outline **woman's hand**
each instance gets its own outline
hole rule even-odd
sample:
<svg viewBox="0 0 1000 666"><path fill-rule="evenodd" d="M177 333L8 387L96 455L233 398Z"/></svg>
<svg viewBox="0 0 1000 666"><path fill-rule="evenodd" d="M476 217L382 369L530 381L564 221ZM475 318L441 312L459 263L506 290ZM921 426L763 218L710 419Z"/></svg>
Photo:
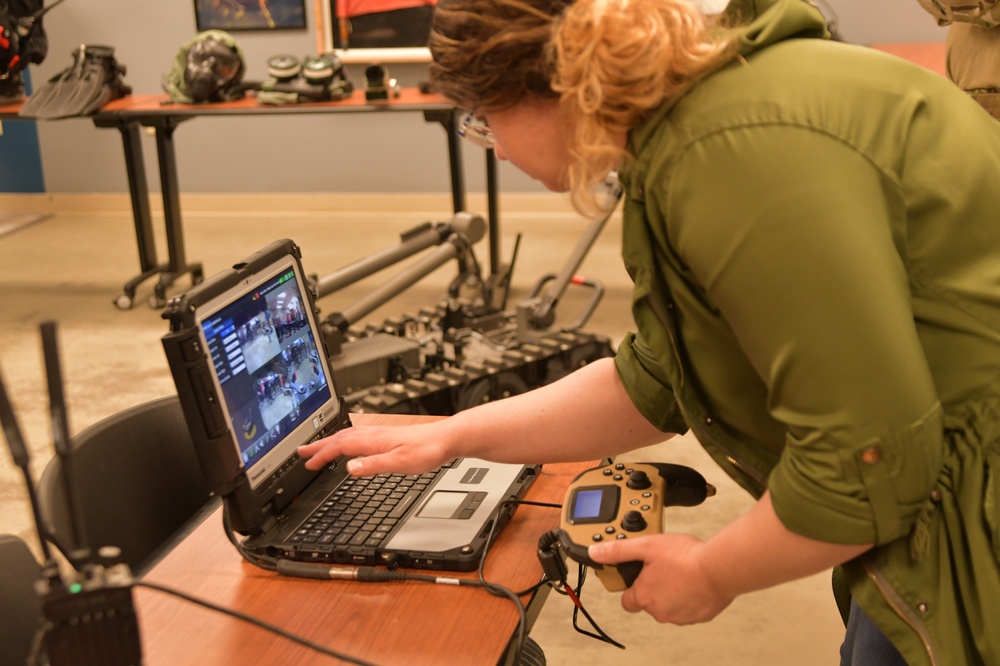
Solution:
<svg viewBox="0 0 1000 666"><path fill-rule="evenodd" d="M623 592L621 602L624 609L630 612L644 611L660 622L681 625L710 621L732 603L733 598L717 592L699 564L699 553L704 543L695 537L677 534L661 534L644 537L610 541L604 544L589 546L589 555L596 563L613 564L634 561L643 561L643 568L631 587Z"/></svg>
<svg viewBox="0 0 1000 666"><path fill-rule="evenodd" d="M419 474L435 468L455 457L449 454L444 442L447 430L436 423L402 426L354 426L340 431L331 436L303 446L298 449L299 455L307 459L306 469L317 470L341 456L355 457L347 463L347 472L357 476L368 476L386 473Z"/></svg>
<svg viewBox="0 0 1000 666"><path fill-rule="evenodd" d="M769 491L749 510L706 541L680 534L665 534L620 540L590 546L588 553L595 562L606 564L641 560L645 565L634 583L622 596L623 607L630 612L645 611L659 621L682 625L707 621L720 613L740 594L763 589L818 573L856 557L870 548L872 544L840 544L818 541L790 531L778 520Z"/></svg>

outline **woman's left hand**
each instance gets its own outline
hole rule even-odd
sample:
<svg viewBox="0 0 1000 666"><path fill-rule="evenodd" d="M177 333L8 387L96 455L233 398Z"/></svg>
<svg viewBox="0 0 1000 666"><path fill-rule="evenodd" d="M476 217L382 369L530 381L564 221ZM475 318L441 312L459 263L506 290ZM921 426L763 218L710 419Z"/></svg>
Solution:
<svg viewBox="0 0 1000 666"><path fill-rule="evenodd" d="M611 541L590 546L588 552L591 559L602 564L614 564L633 561L643 561L643 568L631 587L623 592L621 602L624 609L630 612L644 611L660 622L684 625L710 621L731 604L734 599L716 591L700 565L699 554L705 543L692 536L676 534L661 534L650 536Z"/></svg>
<svg viewBox="0 0 1000 666"><path fill-rule="evenodd" d="M623 593L622 605L629 612L645 611L659 621L682 625L711 620L729 606L737 596L815 574L856 557L870 548L872 544L839 544L815 540L790 531L778 519L768 491L752 508L707 540L679 534L664 534L611 541L590 546L589 555L596 563L607 564L641 560L644 566L632 586Z"/></svg>

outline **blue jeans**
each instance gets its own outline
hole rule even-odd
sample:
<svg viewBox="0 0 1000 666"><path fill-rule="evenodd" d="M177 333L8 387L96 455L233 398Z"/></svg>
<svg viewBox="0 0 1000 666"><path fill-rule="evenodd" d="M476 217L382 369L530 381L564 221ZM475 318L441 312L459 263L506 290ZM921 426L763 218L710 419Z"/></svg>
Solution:
<svg viewBox="0 0 1000 666"><path fill-rule="evenodd" d="M856 603L852 600L847 628L844 642L841 647L841 666L907 666L906 662L895 647L881 631L864 613Z"/></svg>

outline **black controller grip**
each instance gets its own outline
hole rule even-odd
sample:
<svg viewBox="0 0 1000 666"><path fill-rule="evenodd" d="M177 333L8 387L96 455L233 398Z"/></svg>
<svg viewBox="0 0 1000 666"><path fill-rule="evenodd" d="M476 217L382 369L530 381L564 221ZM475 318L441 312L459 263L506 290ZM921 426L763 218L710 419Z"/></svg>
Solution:
<svg viewBox="0 0 1000 666"><path fill-rule="evenodd" d="M612 564L602 564L594 562L590 557L587 547L573 543L572 539L563 529L556 532L560 544L570 559L590 567L595 570L602 570L606 568L616 569L624 582L626 587L630 587L641 572L644 564L641 560Z"/></svg>
<svg viewBox="0 0 1000 666"><path fill-rule="evenodd" d="M695 506L701 504L709 496L714 494L715 490L698 471L686 466L668 463L645 463L657 468L661 477L665 479L667 483L663 506Z"/></svg>
<svg viewBox="0 0 1000 666"><path fill-rule="evenodd" d="M644 564L642 561L631 561L629 562L622 562L615 565L627 588L632 586L632 585L641 572Z"/></svg>

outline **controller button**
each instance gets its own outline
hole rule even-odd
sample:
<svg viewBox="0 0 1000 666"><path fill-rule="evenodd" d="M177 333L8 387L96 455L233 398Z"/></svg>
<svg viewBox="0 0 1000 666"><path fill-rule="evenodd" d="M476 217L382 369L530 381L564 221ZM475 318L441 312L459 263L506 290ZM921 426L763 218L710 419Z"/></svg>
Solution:
<svg viewBox="0 0 1000 666"><path fill-rule="evenodd" d="M624 477L620 474L615 474L613 478L613 480L617 481L621 481L623 478Z"/></svg>
<svg viewBox="0 0 1000 666"><path fill-rule="evenodd" d="M627 531L632 532L636 532L644 530L647 526L647 523L639 511L628 511L625 515L622 521L622 528Z"/></svg>
<svg viewBox="0 0 1000 666"><path fill-rule="evenodd" d="M641 490L649 488L652 484L646 472L639 470L635 470L630 473L629 479L626 485L630 488L636 490Z"/></svg>
<svg viewBox="0 0 1000 666"><path fill-rule="evenodd" d="M640 500L636 499L632 499L629 504L634 506L639 504L640 502Z"/></svg>
<svg viewBox="0 0 1000 666"><path fill-rule="evenodd" d="M611 469L604 469L602 473L603 473L604 476L611 476L613 472L612 471Z"/></svg>
<svg viewBox="0 0 1000 666"><path fill-rule="evenodd" d="M610 534L614 534L616 531L615 527L610 525L605 528L605 533Z"/></svg>
<svg viewBox="0 0 1000 666"><path fill-rule="evenodd" d="M626 466L622 463L618 463L613 467L617 470L623 470L625 467Z"/></svg>
<svg viewBox="0 0 1000 666"><path fill-rule="evenodd" d="M641 497L642 496L644 498L648 498L652 497L652 493L647 491L647 492L642 493Z"/></svg>
<svg viewBox="0 0 1000 666"><path fill-rule="evenodd" d="M598 542L603 540L603 536L599 533L595 533L594 535L593 533L592 539L593 541Z"/></svg>
<svg viewBox="0 0 1000 666"><path fill-rule="evenodd" d="M626 539L627 537L627 535L623 533L619 533L616 535L616 539Z"/></svg>
<svg viewBox="0 0 1000 666"><path fill-rule="evenodd" d="M643 505L640 510L647 511L651 510L651 505L646 504L648 505Z"/></svg>

